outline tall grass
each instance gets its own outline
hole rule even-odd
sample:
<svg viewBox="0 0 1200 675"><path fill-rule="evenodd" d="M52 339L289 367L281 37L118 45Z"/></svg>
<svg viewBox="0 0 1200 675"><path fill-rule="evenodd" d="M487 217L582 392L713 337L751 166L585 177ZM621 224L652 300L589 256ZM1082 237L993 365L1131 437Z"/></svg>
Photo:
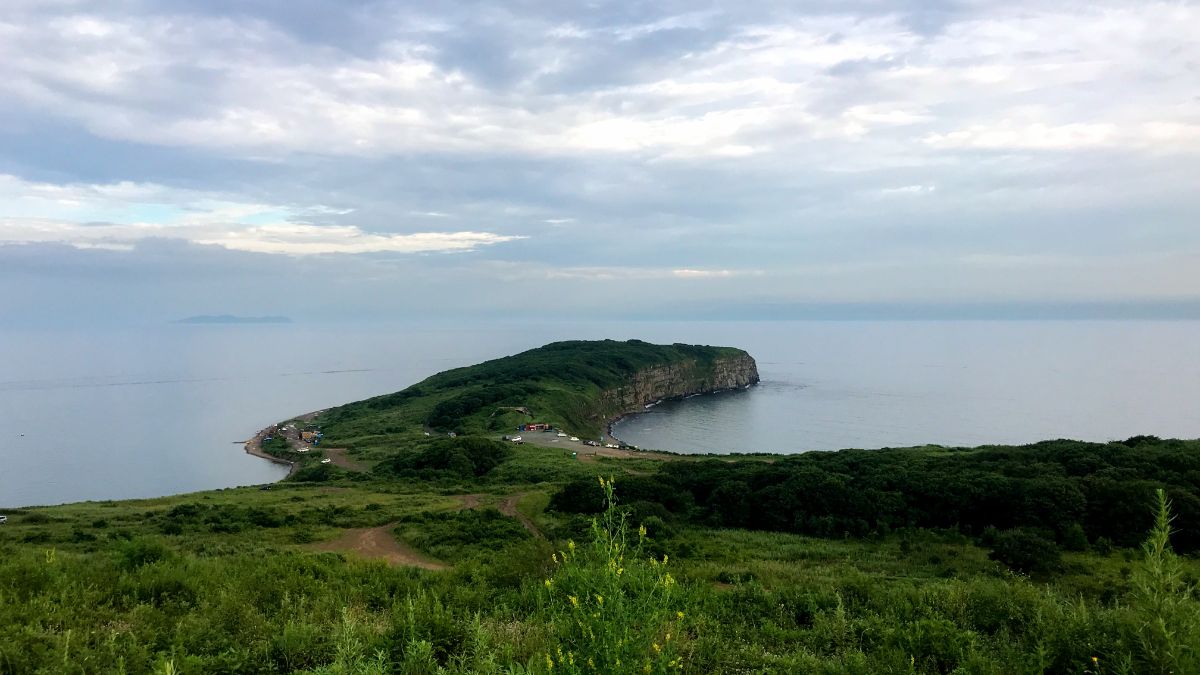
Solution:
<svg viewBox="0 0 1200 675"><path fill-rule="evenodd" d="M1184 579L1182 563L1170 546L1172 527L1171 503L1160 488L1156 493L1155 521L1149 536L1143 545L1144 561L1133 576L1134 591L1130 600L1135 624L1135 641L1137 656L1135 673L1200 673L1200 604L1196 600L1196 585Z"/></svg>
<svg viewBox="0 0 1200 675"><path fill-rule="evenodd" d="M547 616L553 628L555 643L544 655L545 669L567 673L624 672L666 673L684 669L681 645L685 614L675 601L677 582L668 570L669 557L655 558L643 553L647 532L643 526L631 533L627 513L618 508L613 478L600 478L599 483L604 492L605 510L591 522L591 541L578 547L573 540L553 555L554 573L544 581Z"/></svg>

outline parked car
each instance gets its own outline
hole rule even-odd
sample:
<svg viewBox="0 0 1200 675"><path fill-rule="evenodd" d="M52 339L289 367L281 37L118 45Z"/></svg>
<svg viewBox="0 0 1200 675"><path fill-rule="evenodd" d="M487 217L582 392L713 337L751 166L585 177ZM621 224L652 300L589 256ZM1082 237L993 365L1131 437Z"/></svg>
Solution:
<svg viewBox="0 0 1200 675"><path fill-rule="evenodd" d="M577 437L572 436L572 437L569 438L570 441L574 442L578 442L581 440Z"/></svg>
<svg viewBox="0 0 1200 675"><path fill-rule="evenodd" d="M524 439L520 436L516 436L511 439L512 442L517 443L522 443Z"/></svg>
<svg viewBox="0 0 1200 675"><path fill-rule="evenodd" d="M3 524L7 522L7 516L3 515L0 515L0 524Z"/></svg>
<svg viewBox="0 0 1200 675"><path fill-rule="evenodd" d="M319 462L322 464L327 464L331 463L331 459L329 458L324 458Z"/></svg>

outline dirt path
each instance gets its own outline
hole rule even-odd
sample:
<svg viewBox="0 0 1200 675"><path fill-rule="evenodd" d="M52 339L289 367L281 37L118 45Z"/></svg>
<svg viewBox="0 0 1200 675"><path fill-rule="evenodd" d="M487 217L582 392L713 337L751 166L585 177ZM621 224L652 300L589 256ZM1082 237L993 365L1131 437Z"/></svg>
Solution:
<svg viewBox="0 0 1200 675"><path fill-rule="evenodd" d="M341 468L352 471L359 472L365 471L366 467L360 463L348 457L346 448L335 448L319 447L318 449L324 453L326 457L330 458L332 464Z"/></svg>
<svg viewBox="0 0 1200 675"><path fill-rule="evenodd" d="M395 523L373 528L363 528L347 529L337 538L310 546L313 550L347 553L366 559L382 560L391 565L417 567L429 570L443 570L449 567L444 564L430 559L414 549L398 541L392 533Z"/></svg>
<svg viewBox="0 0 1200 675"><path fill-rule="evenodd" d="M500 503L499 508L500 512L505 515L517 519L527 531L537 538L545 540L545 536L530 519L517 508L517 503L522 494L508 496Z"/></svg>
<svg viewBox="0 0 1200 675"><path fill-rule="evenodd" d="M458 510L469 510L479 508L481 504L481 498L487 495L479 494L469 494L460 496L463 501Z"/></svg>

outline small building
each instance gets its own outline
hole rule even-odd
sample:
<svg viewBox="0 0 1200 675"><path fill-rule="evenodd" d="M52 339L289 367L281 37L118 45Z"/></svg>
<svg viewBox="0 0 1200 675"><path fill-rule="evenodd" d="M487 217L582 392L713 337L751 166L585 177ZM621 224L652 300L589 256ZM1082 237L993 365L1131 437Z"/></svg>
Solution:
<svg viewBox="0 0 1200 675"><path fill-rule="evenodd" d="M308 443L311 443L317 440L319 436L317 431L301 431L301 440Z"/></svg>

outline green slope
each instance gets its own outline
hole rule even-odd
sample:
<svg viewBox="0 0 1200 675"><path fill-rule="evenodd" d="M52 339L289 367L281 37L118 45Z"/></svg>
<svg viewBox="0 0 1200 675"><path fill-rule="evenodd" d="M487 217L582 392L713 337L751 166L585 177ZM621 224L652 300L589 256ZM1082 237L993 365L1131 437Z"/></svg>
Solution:
<svg viewBox="0 0 1200 675"><path fill-rule="evenodd" d="M746 356L744 351L733 348L677 344L657 345L635 340L625 341L561 341L518 354L440 373L402 391L329 409L316 420L330 443L353 448L370 448L407 440L425 430L464 433L498 433L526 422L548 422L579 436L595 437L600 433L604 416L618 412L602 410L600 393L625 385L639 371L652 367L689 362L702 372L720 359Z"/></svg>

